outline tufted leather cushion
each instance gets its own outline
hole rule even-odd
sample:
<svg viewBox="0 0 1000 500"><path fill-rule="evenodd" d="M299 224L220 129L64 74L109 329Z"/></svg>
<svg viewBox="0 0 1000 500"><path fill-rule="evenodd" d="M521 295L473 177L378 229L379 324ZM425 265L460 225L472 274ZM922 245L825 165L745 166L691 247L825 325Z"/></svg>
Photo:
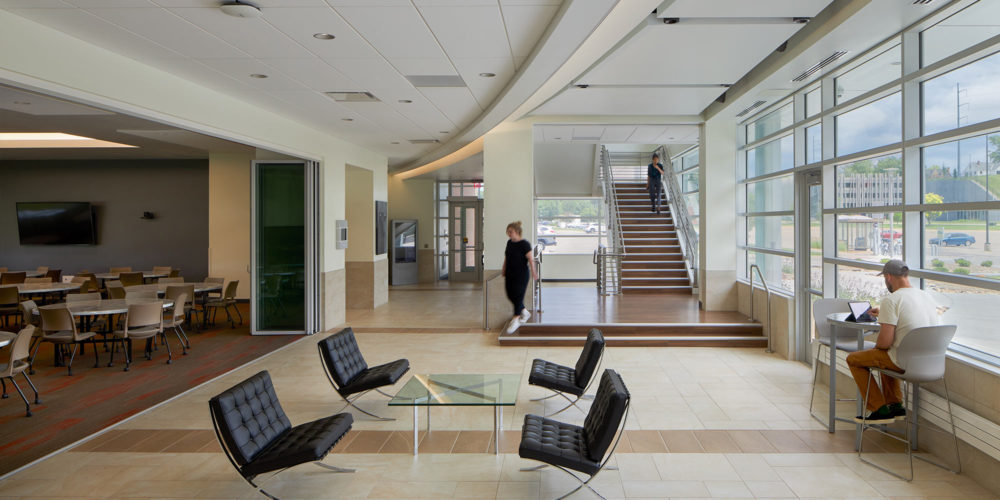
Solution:
<svg viewBox="0 0 1000 500"><path fill-rule="evenodd" d="M525 421L522 429L522 438L518 453L521 458L538 460L545 463L557 465L592 475L598 471L600 466L599 462L590 459L586 450L586 441L583 428L575 425L560 422L535 415L530 414L525 417Z"/></svg>
<svg viewBox="0 0 1000 500"><path fill-rule="evenodd" d="M587 340L575 367L575 384L582 389L587 387L596 369L605 346L605 340L600 330L595 328L590 330Z"/></svg>
<svg viewBox="0 0 1000 500"><path fill-rule="evenodd" d="M617 431L620 426L630 399L630 395L621 378L614 370L606 369L601 378L595 398L584 422L584 432L589 458L596 461L600 461L611 444Z"/></svg>
<svg viewBox="0 0 1000 500"><path fill-rule="evenodd" d="M293 427L256 455L253 460L245 465L242 470L244 475L251 476L300 464L320 460L326 456L333 447L351 428L354 417L348 413L341 413Z"/></svg>
<svg viewBox="0 0 1000 500"><path fill-rule="evenodd" d="M291 424L280 405L267 371L261 371L211 399L209 403L220 432L235 461L242 466L253 460L258 453L291 428Z"/></svg>
<svg viewBox="0 0 1000 500"><path fill-rule="evenodd" d="M405 359L401 359L371 368L362 373L345 386L341 386L339 392L343 395L353 394L376 388L394 384L397 381L409 370L409 362Z"/></svg>
<svg viewBox="0 0 1000 500"><path fill-rule="evenodd" d="M338 387L343 388L359 375L369 368L359 349L352 328L346 328L324 339L319 342L319 351L328 371L332 376ZM349 394L342 391L341 394Z"/></svg>
<svg viewBox="0 0 1000 500"><path fill-rule="evenodd" d="M578 396L582 395L584 388L576 385L575 369L557 364L540 359L534 359L528 381L530 385L535 385L562 392L572 394Z"/></svg>

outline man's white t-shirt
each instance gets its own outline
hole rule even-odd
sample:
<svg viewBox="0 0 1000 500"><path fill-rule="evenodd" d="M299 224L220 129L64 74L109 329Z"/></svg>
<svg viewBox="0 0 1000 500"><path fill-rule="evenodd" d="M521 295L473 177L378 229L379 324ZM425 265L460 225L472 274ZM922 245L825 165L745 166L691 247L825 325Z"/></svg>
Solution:
<svg viewBox="0 0 1000 500"><path fill-rule="evenodd" d="M899 366L896 355L896 351L904 337L913 329L938 324L939 318L937 311L937 305L925 291L911 287L906 287L897 290L884 298L881 302L878 318L878 322L884 324L895 325L895 332L892 344L888 350L888 354L891 360Z"/></svg>

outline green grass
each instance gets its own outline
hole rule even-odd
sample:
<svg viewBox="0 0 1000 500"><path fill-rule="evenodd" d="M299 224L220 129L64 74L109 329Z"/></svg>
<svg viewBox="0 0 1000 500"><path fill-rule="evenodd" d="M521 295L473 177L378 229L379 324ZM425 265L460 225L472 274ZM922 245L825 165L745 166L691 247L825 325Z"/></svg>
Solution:
<svg viewBox="0 0 1000 500"><path fill-rule="evenodd" d="M969 269L964 267L960 267L953 270L952 272L956 274L968 275L970 274L970 270Z"/></svg>
<svg viewBox="0 0 1000 500"><path fill-rule="evenodd" d="M992 175L988 176L989 182L988 190L996 197L1000 197L1000 176ZM975 176L970 178L981 186L986 186L986 182L987 176Z"/></svg>

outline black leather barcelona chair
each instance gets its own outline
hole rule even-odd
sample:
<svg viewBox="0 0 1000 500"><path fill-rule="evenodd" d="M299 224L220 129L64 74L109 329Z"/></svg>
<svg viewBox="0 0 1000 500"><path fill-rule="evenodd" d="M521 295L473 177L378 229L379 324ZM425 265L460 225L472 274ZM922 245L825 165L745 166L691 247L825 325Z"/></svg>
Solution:
<svg viewBox="0 0 1000 500"><path fill-rule="evenodd" d="M589 485L590 481L607 466L621 437L630 404L630 395L619 374L609 369L602 375L595 398L582 427L557 421L536 415L526 415L522 430L522 437L518 453L522 458L540 461L544 465L520 469L526 471L538 470L550 465L567 473L581 484L557 499L565 498L585 486L600 498L605 499ZM584 480L570 471L576 471L590 476Z"/></svg>
<svg viewBox="0 0 1000 500"><path fill-rule="evenodd" d="M345 407L350 406L374 418L386 421L395 419L378 416L355 405L355 401L368 392L374 390L389 398L393 397L378 388L393 385L409 370L409 360L401 359L374 367L369 367L359 349L352 329L348 327L318 342L319 353L324 365L327 376L334 388L344 399L346 403Z"/></svg>
<svg viewBox="0 0 1000 500"><path fill-rule="evenodd" d="M347 412L337 414L292 427L277 398L268 371L261 371L211 399L209 405L213 425L217 437L226 456L244 479L266 497L277 500L254 482L255 477L268 472L279 471L308 462L335 472L355 472L321 463L336 443L352 428L353 416Z"/></svg>
<svg viewBox="0 0 1000 500"><path fill-rule="evenodd" d="M586 398L586 393L599 370L605 347L605 340L600 330L596 329L591 329L584 347L575 367L568 367L540 359L534 359L528 381L530 385L535 385L551 390L556 394L534 399L530 401L542 401L559 395L569 401L568 405L547 416L553 416L573 406L583 411L576 403L581 399ZM573 395L576 399L571 399L567 394Z"/></svg>

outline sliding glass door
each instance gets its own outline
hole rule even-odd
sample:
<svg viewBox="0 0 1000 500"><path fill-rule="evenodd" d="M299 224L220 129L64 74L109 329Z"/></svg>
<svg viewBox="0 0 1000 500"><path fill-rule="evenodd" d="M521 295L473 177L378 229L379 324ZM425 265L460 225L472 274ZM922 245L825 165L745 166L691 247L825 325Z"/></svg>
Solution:
<svg viewBox="0 0 1000 500"><path fill-rule="evenodd" d="M316 282L317 259L316 234L316 163L302 161L290 162L254 161L253 189L252 318L251 325L253 334L299 334L316 332L318 301Z"/></svg>

